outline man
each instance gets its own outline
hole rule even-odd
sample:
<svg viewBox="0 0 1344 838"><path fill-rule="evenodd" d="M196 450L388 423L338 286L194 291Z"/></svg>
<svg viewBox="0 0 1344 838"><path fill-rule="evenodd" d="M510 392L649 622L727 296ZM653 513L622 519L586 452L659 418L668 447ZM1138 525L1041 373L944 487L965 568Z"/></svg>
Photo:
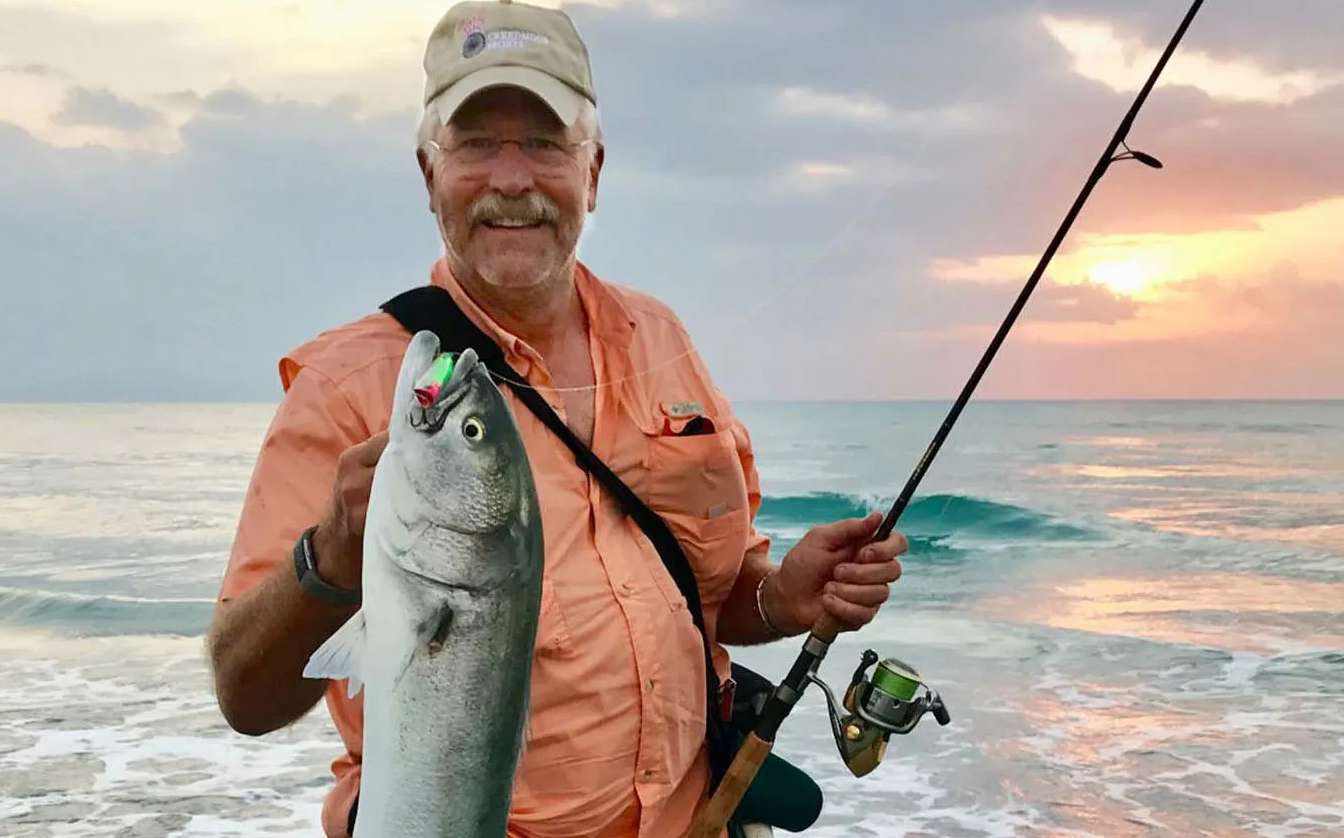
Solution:
<svg viewBox="0 0 1344 838"><path fill-rule="evenodd" d="M505 353L506 361L549 400L566 424L671 527L694 566L719 679L728 681L727 645L760 643L805 632L825 612L851 630L870 621L900 572L901 535L869 545L880 516L840 521L811 530L772 571L766 538L752 526L760 495L749 436L710 377L678 318L650 296L600 280L575 258L585 214L594 210L604 155L586 46L565 14L520 3L486 2L453 5L432 31L425 54L425 117L416 154L445 249L430 276ZM542 503L547 562L533 676L529 737L516 782L510 834L607 838L684 836L706 791L704 651L685 602L653 548L558 439L505 389L529 450ZM336 782L321 815L327 836L347 836L360 776L362 696L347 700L343 688L301 678L305 661L357 608L363 522L372 473L383 446L395 378L410 335L381 311L325 332L282 358L279 371L286 393L266 437L249 487L209 635L219 705L234 730L258 736L293 723L324 697L347 751L332 766ZM309 540L317 573L301 576L291 558L296 541L315 524Z"/></svg>

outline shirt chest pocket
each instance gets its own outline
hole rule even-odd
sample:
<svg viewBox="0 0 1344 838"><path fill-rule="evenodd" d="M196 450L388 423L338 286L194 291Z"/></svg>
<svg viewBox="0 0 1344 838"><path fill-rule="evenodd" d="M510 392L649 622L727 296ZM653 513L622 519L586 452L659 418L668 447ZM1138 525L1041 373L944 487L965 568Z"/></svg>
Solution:
<svg viewBox="0 0 1344 838"><path fill-rule="evenodd" d="M657 401L641 417L642 472L636 490L646 503L665 520L684 549L697 577L704 609L717 607L727 595L738 573L750 528L746 481L738 455L736 437L727 419L698 404ZM655 574L674 608L684 607L684 599L672 581Z"/></svg>

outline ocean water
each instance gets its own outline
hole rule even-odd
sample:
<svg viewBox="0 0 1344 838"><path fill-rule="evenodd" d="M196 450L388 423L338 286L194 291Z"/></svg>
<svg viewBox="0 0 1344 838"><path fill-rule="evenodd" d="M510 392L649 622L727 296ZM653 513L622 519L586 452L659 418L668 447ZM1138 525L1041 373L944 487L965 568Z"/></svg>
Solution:
<svg viewBox="0 0 1344 838"><path fill-rule="evenodd" d="M890 601L873 625L836 641L820 674L841 691L865 647L912 662L948 702L953 724L940 728L931 718L893 742L881 767L862 779L847 774L830 737L821 691L811 687L781 730L776 751L813 773L827 795L816 836L1344 836L1344 403L971 403L899 525L913 543ZM266 406L106 406L0 406L0 836L313 836L337 743L320 708L291 729L257 740L229 732L213 703L201 640L246 482L271 410ZM740 404L754 436L765 495L759 522L775 537L775 560L811 525L887 506L914 467L947 404ZM738 658L774 679L782 676L798 650L797 640L736 652Z"/></svg>

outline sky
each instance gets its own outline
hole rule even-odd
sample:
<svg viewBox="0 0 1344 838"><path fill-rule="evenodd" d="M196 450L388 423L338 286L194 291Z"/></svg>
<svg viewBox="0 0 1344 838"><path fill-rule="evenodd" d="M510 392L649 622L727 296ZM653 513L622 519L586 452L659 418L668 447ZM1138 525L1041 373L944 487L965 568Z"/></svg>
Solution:
<svg viewBox="0 0 1344 838"><path fill-rule="evenodd" d="M580 256L601 278L655 294L681 316L721 389L733 399L950 399L961 389L1188 6L1177 0L1009 0L924 3L875 0L590 0L563 3L590 45L608 158ZM441 249L414 158L424 38L448 4L415 0L310 0L185 3L174 0L0 0L0 401L277 401L279 356L323 330L364 314L403 289L424 283ZM1333 0L1208 0L1129 133L1129 146L1161 158L1164 169L1117 163L1100 182L980 386L976 398L1344 398L1344 122L1344 4Z"/></svg>

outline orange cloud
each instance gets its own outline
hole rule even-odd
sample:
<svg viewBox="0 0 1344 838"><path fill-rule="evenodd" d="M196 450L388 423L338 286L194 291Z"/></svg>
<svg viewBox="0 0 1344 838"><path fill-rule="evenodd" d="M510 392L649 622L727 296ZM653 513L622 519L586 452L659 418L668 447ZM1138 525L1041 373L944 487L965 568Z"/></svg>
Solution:
<svg viewBox="0 0 1344 838"><path fill-rule="evenodd" d="M1234 333L1282 326L1299 320L1326 317L1332 325L1344 329L1344 248L1336 231L1344 228L1343 197L1309 204L1295 210L1253 217L1245 228L1183 234L1081 235L1074 250L1056 255L1042 283L1066 287L1099 285L1138 304L1137 313L1101 331L1087 323L1032 323L1023 327L1037 339L1063 343L1094 343L1121 340L1152 340L1215 333ZM1040 256L1009 253L968 260L935 259L928 267L931 277L949 282L1023 284ZM1032 303L1023 317L1032 319Z"/></svg>
<svg viewBox="0 0 1344 838"><path fill-rule="evenodd" d="M1285 72L1272 70L1253 60L1221 58L1187 44L1173 56L1158 83L1159 87L1191 86L1216 99L1234 102L1289 104L1318 93L1344 81L1344 75L1307 70ZM1078 20L1045 14L1041 20L1045 29L1071 56L1075 73L1101 83L1118 92L1132 93L1137 91L1157 61L1162 45L1150 45L1120 33L1112 23L1098 20Z"/></svg>
<svg viewBox="0 0 1344 838"><path fill-rule="evenodd" d="M1076 246L1056 256L988 378L981 396L1026 398L1311 397L1344 396L1344 238L1344 196L1249 218L1238 228L1183 234L1075 235ZM1003 302L995 319L919 335L928 348L941 346L944 352L984 346L1007 311L1011 296L1033 270L1040 254L995 254L969 260L935 259L926 270L946 287L969 285ZM1066 317L1060 301L1071 290L1092 305L1110 293L1116 302L1109 317Z"/></svg>

